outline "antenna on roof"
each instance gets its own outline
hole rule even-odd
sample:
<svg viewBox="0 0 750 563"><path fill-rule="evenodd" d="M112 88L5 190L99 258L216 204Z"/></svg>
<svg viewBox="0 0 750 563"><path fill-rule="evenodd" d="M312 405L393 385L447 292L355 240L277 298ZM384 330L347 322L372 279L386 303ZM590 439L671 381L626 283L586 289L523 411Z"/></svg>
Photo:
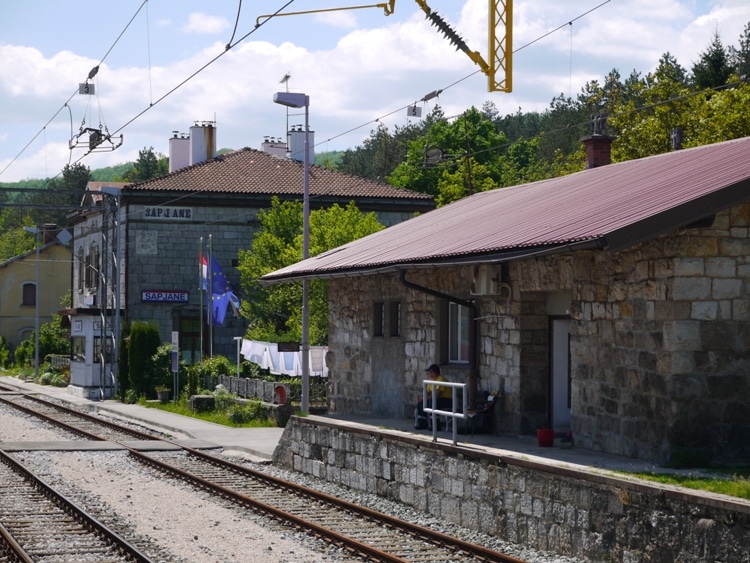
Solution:
<svg viewBox="0 0 750 563"><path fill-rule="evenodd" d="M286 119L285 134L287 141L287 157L289 157L290 148L289 145L289 108L287 105L286 110ZM288 70L279 82L280 83L285 85L286 92L289 92L289 81L291 77L291 74Z"/></svg>

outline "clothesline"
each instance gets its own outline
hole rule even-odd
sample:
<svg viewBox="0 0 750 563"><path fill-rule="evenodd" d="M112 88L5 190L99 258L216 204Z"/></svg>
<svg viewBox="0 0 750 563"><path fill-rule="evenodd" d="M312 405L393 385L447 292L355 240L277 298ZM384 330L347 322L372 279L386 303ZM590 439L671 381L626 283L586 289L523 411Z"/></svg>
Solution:
<svg viewBox="0 0 750 563"><path fill-rule="evenodd" d="M248 340L243 338L240 353L246 360L257 364L263 369L267 369L274 375L286 375L292 377L298 377L302 375L302 352L279 352L277 343ZM311 346L309 350L309 357L310 375L328 377L328 370L325 364L325 355L328 350L327 346Z"/></svg>

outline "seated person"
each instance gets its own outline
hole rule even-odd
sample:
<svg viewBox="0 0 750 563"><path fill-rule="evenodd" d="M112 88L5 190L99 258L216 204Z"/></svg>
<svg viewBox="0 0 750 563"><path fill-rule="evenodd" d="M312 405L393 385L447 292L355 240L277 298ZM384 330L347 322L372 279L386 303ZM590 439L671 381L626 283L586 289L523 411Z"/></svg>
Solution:
<svg viewBox="0 0 750 563"><path fill-rule="evenodd" d="M435 408L439 410L452 411L452 388L444 386L436 386L437 399ZM437 381L447 382L447 380L440 372L440 368L437 364L433 364L426 369L430 380ZM423 401L421 393L418 398L417 407L417 417L425 417ZM432 385L427 385L427 408L431 408L432 396Z"/></svg>

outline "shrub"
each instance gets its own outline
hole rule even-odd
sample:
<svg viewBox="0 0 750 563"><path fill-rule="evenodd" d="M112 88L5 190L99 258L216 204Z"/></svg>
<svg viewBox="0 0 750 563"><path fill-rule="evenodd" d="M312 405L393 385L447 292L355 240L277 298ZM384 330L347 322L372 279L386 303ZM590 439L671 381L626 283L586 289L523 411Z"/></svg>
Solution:
<svg viewBox="0 0 750 563"><path fill-rule="evenodd" d="M0 367L5 368L9 367L10 361L10 351L7 345L7 343L4 337L0 336Z"/></svg>
<svg viewBox="0 0 750 563"><path fill-rule="evenodd" d="M58 387L66 387L69 383L69 374L58 371L46 371L40 375L39 382L42 385L48 385Z"/></svg>
<svg viewBox="0 0 750 563"><path fill-rule="evenodd" d="M161 343L157 325L152 322L134 321L130 328L130 339L128 347L128 373L132 388L139 396L145 394L153 375L152 357L157 351Z"/></svg>
<svg viewBox="0 0 750 563"><path fill-rule="evenodd" d="M266 413L261 401L250 401L245 404L236 403L230 408L229 417L233 424L238 424L238 425L247 423L253 420L262 420L266 418Z"/></svg>
<svg viewBox="0 0 750 563"><path fill-rule="evenodd" d="M164 343L158 347L156 352L151 359L151 369L152 377L151 382L154 386L154 391L159 387L165 387L171 390L174 383L174 373L172 370L172 343ZM179 387L184 387L187 376L187 366L182 360L178 360L178 365ZM175 395L179 395L179 391Z"/></svg>
<svg viewBox="0 0 750 563"><path fill-rule="evenodd" d="M205 358L195 365L198 379L198 385L214 389L218 382L219 375L231 375L235 372L236 368L229 359L223 356L215 356L211 358Z"/></svg>
<svg viewBox="0 0 750 563"><path fill-rule="evenodd" d="M34 357L34 338L32 334L32 338L22 341L16 348L14 353L16 366L21 367L33 365Z"/></svg>
<svg viewBox="0 0 750 563"><path fill-rule="evenodd" d="M235 404L236 395L231 393L222 385L218 385L213 393L215 400L215 407L217 411L229 411L231 407Z"/></svg>

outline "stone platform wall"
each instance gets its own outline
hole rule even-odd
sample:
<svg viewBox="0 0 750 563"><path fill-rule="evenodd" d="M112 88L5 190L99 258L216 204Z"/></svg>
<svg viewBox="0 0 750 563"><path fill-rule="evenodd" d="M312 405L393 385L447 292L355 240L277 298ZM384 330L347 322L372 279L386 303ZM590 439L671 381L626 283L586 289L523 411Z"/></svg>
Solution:
<svg viewBox="0 0 750 563"><path fill-rule="evenodd" d="M583 556L591 561L634 562L750 561L750 503L721 496L689 492L533 461L521 456L497 456L484 451L433 441L429 438L350 423L345 427L339 423L313 416L305 418L291 417L274 455L274 463L356 490L364 491L404 503L453 523L494 535L515 543L560 554Z"/></svg>

